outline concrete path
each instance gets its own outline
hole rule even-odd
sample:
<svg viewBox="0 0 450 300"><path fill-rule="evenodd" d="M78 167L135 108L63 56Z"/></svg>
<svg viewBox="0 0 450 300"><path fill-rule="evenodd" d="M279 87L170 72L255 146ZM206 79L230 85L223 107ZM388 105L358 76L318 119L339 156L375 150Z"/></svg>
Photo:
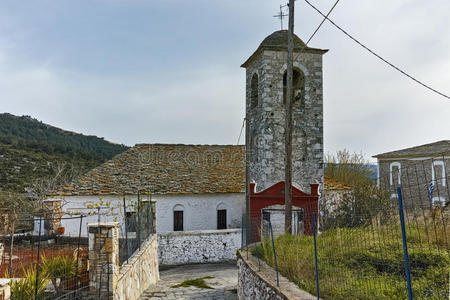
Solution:
<svg viewBox="0 0 450 300"><path fill-rule="evenodd" d="M202 264L179 266L166 269L160 270L160 280L157 284L150 287L141 295L140 299L150 299L154 300L159 299L206 299L229 300L233 300L237 299L236 289L237 285L237 269L236 264L226 263L224 264ZM195 287L189 287L171 288L175 285L185 281L203 277L213 277L208 279L204 279L207 285L209 285L212 289L199 288Z"/></svg>

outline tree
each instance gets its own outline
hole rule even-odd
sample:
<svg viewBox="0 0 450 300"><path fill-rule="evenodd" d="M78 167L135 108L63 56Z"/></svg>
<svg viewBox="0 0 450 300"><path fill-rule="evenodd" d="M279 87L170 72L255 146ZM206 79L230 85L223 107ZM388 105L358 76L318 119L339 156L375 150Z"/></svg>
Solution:
<svg viewBox="0 0 450 300"><path fill-rule="evenodd" d="M329 177L339 182L347 185L349 189L342 192L338 198L334 199L330 199L329 195L325 195L325 200L320 205L322 230L335 227L355 227L369 225L376 216L389 216L395 207L395 203L390 198L389 194L379 188L371 177L373 171L362 153L351 153L345 149L337 152L336 155L328 154L325 159L326 163L325 176Z"/></svg>
<svg viewBox="0 0 450 300"><path fill-rule="evenodd" d="M0 192L0 207L7 213L9 222L8 229L11 238L10 242L9 257L9 274L12 274L12 254L14 243L14 234L17 230L17 227L30 230L29 225L34 216L43 214L43 201L47 198L62 185L67 184L76 178L80 173L79 169L64 162L56 162L51 165L53 175L41 178L33 182L31 188L28 189L28 193L27 195L14 192Z"/></svg>
<svg viewBox="0 0 450 300"><path fill-rule="evenodd" d="M79 177L82 173L81 169L72 164L62 161L56 161L51 164L51 175L46 177L40 178L32 182L31 187L27 189L28 197L40 203L47 198L57 191L57 189L61 186L68 184Z"/></svg>

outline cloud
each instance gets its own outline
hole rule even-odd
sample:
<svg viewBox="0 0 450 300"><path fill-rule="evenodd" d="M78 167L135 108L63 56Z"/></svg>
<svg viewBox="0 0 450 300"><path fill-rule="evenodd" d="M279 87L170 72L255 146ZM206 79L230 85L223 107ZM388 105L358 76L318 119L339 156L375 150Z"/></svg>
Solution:
<svg viewBox="0 0 450 300"><path fill-rule="evenodd" d="M244 80L218 65L186 73L182 78L167 80L170 76L166 75L159 81L147 81L152 75L136 78L131 82L123 78L112 75L99 77L89 74L69 72L46 66L31 66L27 69L15 70L2 64L0 70L1 110L17 114L28 114L53 125L74 131L102 136L110 140L131 145L140 142L207 143L231 144L236 142L242 120L244 90L235 88ZM8 56L3 51L0 57Z"/></svg>
<svg viewBox="0 0 450 300"><path fill-rule="evenodd" d="M278 29L279 21L272 17L278 9L277 5L255 1L200 2L185 4L175 1L144 3L137 1L94 1L88 14L82 4L36 6L31 10L15 3L0 8L0 110L20 115L27 114L53 125L69 130L101 136L113 141L131 145L141 142L212 143L230 144L236 142L244 116L245 88L244 71L238 67L256 48L265 36ZM326 22L312 41L311 46L331 49L324 57L324 118L325 150L332 152L343 148L365 152L365 156L448 138L450 108L449 101L421 87L369 54ZM449 0L427 1L412 0L378 1L361 0L357 3L341 1L331 17L360 40L388 59L437 89L449 93L450 39L448 32L450 20L444 13L450 9ZM296 32L305 40L322 19L304 3L297 2ZM330 4L320 2L320 9L327 11ZM182 4L182 9L173 11L178 2Z"/></svg>

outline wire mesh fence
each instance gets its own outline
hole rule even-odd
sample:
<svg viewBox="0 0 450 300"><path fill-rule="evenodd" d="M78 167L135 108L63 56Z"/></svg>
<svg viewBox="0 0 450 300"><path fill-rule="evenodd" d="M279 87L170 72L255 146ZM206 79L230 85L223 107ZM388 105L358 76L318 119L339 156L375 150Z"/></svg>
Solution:
<svg viewBox="0 0 450 300"><path fill-rule="evenodd" d="M11 291L14 298L19 299L81 299L83 290L87 290L89 285L88 262L88 251L87 238L82 236L83 215L74 217L54 218L37 217L30 219L18 219L14 222L23 228L22 232L7 236L3 236L4 251L1 260L0 277L6 277L11 278ZM75 220L79 222L79 237L64 237L55 225L60 223L63 219Z"/></svg>
<svg viewBox="0 0 450 300"><path fill-rule="evenodd" d="M135 202L127 202L125 196L123 198L123 205L122 205L124 220L123 231L119 240L119 260L120 264L125 263L136 250L140 250L141 244L156 232L156 225L155 212L156 208L154 202L152 202L149 194L142 196L141 192L138 192L137 199Z"/></svg>
<svg viewBox="0 0 450 300"><path fill-rule="evenodd" d="M329 201L322 202L319 207L319 216L299 214L296 220L293 216L292 228L304 228L289 235L283 234L284 220L272 212L263 211L261 215L249 215L243 217L243 232L242 245L249 255L254 255L274 268L274 277L278 276L278 272L295 283L301 288L323 299L448 299L449 295L450 258L449 249L450 226L448 222L450 193L448 187L448 175L447 161L442 159L436 164L434 160L396 167L388 166L388 172L381 172L377 179L378 186L374 183L364 186L355 186ZM426 170L431 166L441 166L439 170ZM306 232L305 228L314 228L313 232ZM302 207L305 212L313 209Z"/></svg>
<svg viewBox="0 0 450 300"><path fill-rule="evenodd" d="M123 196L123 200L114 205L106 206L104 201L83 209L71 214L62 210L61 206L51 205L57 201L48 201L46 209L36 213L41 216L19 219L8 215L5 220L7 221L0 236L0 245L2 249L0 257L0 277L7 277L12 279L10 285L13 296L17 299L82 299L89 294L89 259L87 228L88 223L119 222L119 264L125 263L141 246L148 238L156 232L155 203L151 201L150 195L139 192L137 196ZM111 288L103 286L98 290Z"/></svg>

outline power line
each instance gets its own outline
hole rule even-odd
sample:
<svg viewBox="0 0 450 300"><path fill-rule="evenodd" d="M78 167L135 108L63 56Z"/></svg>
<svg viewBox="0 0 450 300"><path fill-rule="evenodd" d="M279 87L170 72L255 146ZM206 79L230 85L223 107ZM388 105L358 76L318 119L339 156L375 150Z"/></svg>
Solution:
<svg viewBox="0 0 450 300"><path fill-rule="evenodd" d="M310 37L306 43L306 45L307 45L318 31L327 18L336 6L340 0L337 0L330 10L329 11L326 16L318 26L311 36Z"/></svg>
<svg viewBox="0 0 450 300"><path fill-rule="evenodd" d="M385 59L370 49L348 33L334 22L327 16L323 14L323 13L307 0L303 0L326 19L338 29L342 32L348 37L372 54L390 66L401 73L417 83L430 90L439 95L448 99L450 99L450 96L438 91L435 89L415 78Z"/></svg>

